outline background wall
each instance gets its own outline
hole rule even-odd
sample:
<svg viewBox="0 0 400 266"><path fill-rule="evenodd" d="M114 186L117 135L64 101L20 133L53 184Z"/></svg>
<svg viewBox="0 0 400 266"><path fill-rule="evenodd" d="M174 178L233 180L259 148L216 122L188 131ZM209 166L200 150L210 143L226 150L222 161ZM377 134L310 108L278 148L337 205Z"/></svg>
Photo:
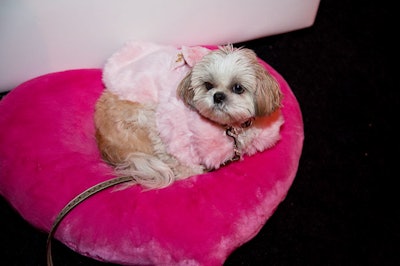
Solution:
<svg viewBox="0 0 400 266"><path fill-rule="evenodd" d="M97 68L102 66L104 61L128 39L135 39L155 41L162 43L184 45L221 44L244 41L303 28L313 25L320 0L248 0L244 1L216 0L203 0L199 1L187 0L148 0L144 1L138 0L61 0L57 1L49 0L0 0L0 92L10 90L24 81L45 73L77 68Z"/></svg>

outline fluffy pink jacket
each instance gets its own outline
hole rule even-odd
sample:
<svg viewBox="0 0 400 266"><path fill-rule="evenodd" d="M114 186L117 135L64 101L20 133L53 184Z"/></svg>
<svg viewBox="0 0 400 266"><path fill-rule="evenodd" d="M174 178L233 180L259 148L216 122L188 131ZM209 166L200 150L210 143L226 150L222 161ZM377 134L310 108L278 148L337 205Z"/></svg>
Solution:
<svg viewBox="0 0 400 266"><path fill-rule="evenodd" d="M195 111L184 105L183 101L177 98L176 91L179 83L189 71L192 66L211 50L202 46L184 47L179 48L147 42L132 41L125 44L122 48L109 58L104 68L103 81L108 90L119 96L121 99L157 105L156 113L158 130L163 141L166 145L167 151L187 165L204 165L209 169L215 169L219 167L220 163L232 158L232 139L224 134L224 129L206 120ZM279 130L283 122L283 116L278 112L268 119L268 126L259 127L254 126L253 134L258 138L243 149L243 154L252 155L258 151L262 151L273 146L280 138Z"/></svg>
<svg viewBox="0 0 400 266"><path fill-rule="evenodd" d="M80 254L102 261L131 265L192 265L221 266L232 251L255 236L285 197L295 177L302 149L304 135L301 112L297 101L285 80L270 66L262 62L279 83L284 95L282 113L286 123L281 127L281 140L273 147L213 172L178 181L166 189L143 191L138 185L122 190L108 189L88 199L69 213L59 226L55 238ZM25 220L43 232L48 232L59 211L75 196L95 184L113 177L111 167L102 161L95 141L93 116L95 103L104 89L101 69L79 69L47 74L23 83L11 91L0 103L0 193ZM43 254L45 254L45 243L43 243Z"/></svg>

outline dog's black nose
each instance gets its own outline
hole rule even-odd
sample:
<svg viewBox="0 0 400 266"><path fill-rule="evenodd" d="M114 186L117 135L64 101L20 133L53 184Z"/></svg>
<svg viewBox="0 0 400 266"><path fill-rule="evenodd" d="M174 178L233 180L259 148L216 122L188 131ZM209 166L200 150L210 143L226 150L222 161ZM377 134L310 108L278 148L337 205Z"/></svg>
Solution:
<svg viewBox="0 0 400 266"><path fill-rule="evenodd" d="M218 104L223 102L225 100L226 96L224 93L220 92L216 92L213 96L214 103Z"/></svg>

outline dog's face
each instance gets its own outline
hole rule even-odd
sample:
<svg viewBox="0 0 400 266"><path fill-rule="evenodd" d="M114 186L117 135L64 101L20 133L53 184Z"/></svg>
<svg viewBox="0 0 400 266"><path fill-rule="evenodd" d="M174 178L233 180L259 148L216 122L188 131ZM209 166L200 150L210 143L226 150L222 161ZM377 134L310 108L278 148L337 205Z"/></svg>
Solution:
<svg viewBox="0 0 400 266"><path fill-rule="evenodd" d="M279 86L275 80L258 61L256 55L252 50L243 48L234 48L230 44L213 51L203 57L192 69L182 81L178 88L178 95L187 105L192 107L198 111L201 115L217 123L224 125L232 125L242 123L254 117L268 115L280 107L282 97Z"/></svg>

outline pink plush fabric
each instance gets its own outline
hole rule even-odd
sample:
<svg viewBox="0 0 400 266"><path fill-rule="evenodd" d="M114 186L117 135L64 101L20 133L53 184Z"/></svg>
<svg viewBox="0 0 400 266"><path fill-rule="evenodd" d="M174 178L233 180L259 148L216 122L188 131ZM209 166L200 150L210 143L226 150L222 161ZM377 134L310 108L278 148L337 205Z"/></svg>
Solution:
<svg viewBox="0 0 400 266"><path fill-rule="evenodd" d="M149 191L144 191L138 186L132 186L124 190L108 189L88 199L71 212L61 223L56 233L56 238L75 251L98 260L122 264L187 265L222 265L232 251L255 236L285 197L297 171L304 138L301 112L297 101L285 80L269 65L264 64L280 83L284 96L282 112L286 122L281 129L281 140L272 148L213 172L179 181L164 189ZM25 82L9 93L0 103L0 193L27 221L40 230L48 232L59 211L75 196L94 184L112 178L112 169L102 161L95 142L93 116L95 102L103 89L101 69L81 69L48 74Z"/></svg>

